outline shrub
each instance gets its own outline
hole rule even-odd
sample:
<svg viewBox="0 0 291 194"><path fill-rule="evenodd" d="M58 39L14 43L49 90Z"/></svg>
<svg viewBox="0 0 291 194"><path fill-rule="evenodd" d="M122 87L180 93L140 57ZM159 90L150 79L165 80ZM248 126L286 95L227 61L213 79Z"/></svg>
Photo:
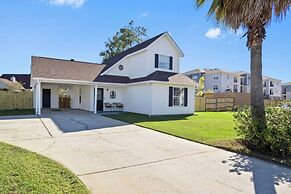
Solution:
<svg viewBox="0 0 291 194"><path fill-rule="evenodd" d="M256 121L252 119L251 114L251 108L244 108L237 111L234 115L236 125L236 129L240 135L242 135L250 144L259 149L263 149L265 151L271 151L275 155L286 156L291 155L291 109L287 107L277 106L279 107L270 107L266 108L266 128L261 131L258 131L255 126L256 126Z"/></svg>

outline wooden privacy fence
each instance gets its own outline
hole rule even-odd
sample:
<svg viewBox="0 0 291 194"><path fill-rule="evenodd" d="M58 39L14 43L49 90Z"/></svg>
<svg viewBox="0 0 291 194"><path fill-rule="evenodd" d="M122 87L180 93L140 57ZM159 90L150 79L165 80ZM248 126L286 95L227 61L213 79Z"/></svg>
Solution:
<svg viewBox="0 0 291 194"><path fill-rule="evenodd" d="M234 107L234 98L206 98L205 101L205 111L223 111L232 110Z"/></svg>
<svg viewBox="0 0 291 194"><path fill-rule="evenodd" d="M207 94L206 93L204 97L195 97L195 111L226 111L235 109L237 107L249 106L250 104L250 94L248 93L210 93L212 94ZM281 100L275 100L265 99L264 102L266 106L274 106L279 105L277 104L283 101Z"/></svg>
<svg viewBox="0 0 291 194"><path fill-rule="evenodd" d="M195 97L195 111L200 112L206 111L205 110L205 98L203 97Z"/></svg>
<svg viewBox="0 0 291 194"><path fill-rule="evenodd" d="M33 96L31 91L27 90L19 93L17 93L10 91L0 91L0 110L5 110L22 109L32 109L33 107Z"/></svg>

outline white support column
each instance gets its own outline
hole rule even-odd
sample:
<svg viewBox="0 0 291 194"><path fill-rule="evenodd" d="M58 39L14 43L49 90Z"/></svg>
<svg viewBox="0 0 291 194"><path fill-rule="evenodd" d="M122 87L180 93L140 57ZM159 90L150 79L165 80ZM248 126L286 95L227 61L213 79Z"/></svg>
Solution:
<svg viewBox="0 0 291 194"><path fill-rule="evenodd" d="M94 95L94 104L93 102L94 106L94 114L98 113L97 112L97 91L98 93L97 89L98 89L97 85L95 85L94 90L95 90Z"/></svg>
<svg viewBox="0 0 291 194"><path fill-rule="evenodd" d="M41 83L39 80L37 85L38 89L38 115L41 115Z"/></svg>
<svg viewBox="0 0 291 194"><path fill-rule="evenodd" d="M35 110L35 114L38 115L38 92L37 83L34 87L34 97L35 103L34 101Z"/></svg>

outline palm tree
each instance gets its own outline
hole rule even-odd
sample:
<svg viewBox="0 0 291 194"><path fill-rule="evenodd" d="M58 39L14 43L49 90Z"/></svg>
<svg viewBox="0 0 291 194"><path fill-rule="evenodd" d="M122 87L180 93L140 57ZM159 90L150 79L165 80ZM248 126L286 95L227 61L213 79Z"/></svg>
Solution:
<svg viewBox="0 0 291 194"><path fill-rule="evenodd" d="M252 118L256 127L256 129L260 131L264 129L266 125L265 116L265 111L262 80L262 47L263 41L266 37L266 27L272 20L274 18L280 21L285 17L291 4L291 0L212 0L212 2L208 12L208 16L221 24L234 30L237 30L241 27L246 30L245 36L247 36L247 43L246 45L250 51L251 86L251 100ZM195 0L195 5L199 8L209 1L205 0Z"/></svg>

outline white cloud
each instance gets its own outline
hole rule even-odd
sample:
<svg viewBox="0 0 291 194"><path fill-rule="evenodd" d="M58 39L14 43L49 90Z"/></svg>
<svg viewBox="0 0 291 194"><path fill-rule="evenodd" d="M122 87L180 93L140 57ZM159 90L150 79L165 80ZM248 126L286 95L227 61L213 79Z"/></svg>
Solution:
<svg viewBox="0 0 291 194"><path fill-rule="evenodd" d="M74 8L78 8L82 7L85 2L85 0L48 0L51 5L62 6L70 6Z"/></svg>
<svg viewBox="0 0 291 194"><path fill-rule="evenodd" d="M146 12L141 13L138 17L138 18L147 17L148 15L148 13Z"/></svg>
<svg viewBox="0 0 291 194"><path fill-rule="evenodd" d="M206 32L205 36L211 39L215 39L219 37L221 35L221 31L220 28L211 28Z"/></svg>

